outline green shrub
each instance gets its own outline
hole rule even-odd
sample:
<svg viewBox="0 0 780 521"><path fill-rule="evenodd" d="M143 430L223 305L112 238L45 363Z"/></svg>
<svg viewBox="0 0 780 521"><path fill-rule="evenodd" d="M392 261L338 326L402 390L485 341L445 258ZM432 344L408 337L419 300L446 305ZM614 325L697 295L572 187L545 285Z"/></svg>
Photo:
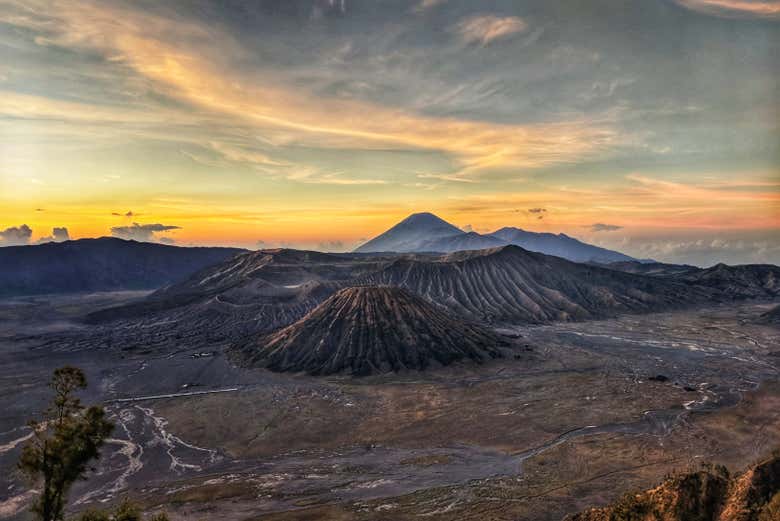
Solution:
<svg viewBox="0 0 780 521"><path fill-rule="evenodd" d="M140 507L128 499L124 499L117 508L113 511L91 509L84 512L72 521L143 521ZM169 521L166 513L158 513L147 519L147 521Z"/></svg>

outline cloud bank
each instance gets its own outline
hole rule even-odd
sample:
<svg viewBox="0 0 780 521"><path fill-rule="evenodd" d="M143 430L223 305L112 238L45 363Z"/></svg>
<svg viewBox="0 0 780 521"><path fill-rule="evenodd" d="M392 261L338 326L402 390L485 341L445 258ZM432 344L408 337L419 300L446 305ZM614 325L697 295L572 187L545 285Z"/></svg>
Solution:
<svg viewBox="0 0 780 521"><path fill-rule="evenodd" d="M70 240L69 232L66 227L53 227L51 235L39 238L35 243L40 244L51 242L62 242Z"/></svg>
<svg viewBox="0 0 780 521"><path fill-rule="evenodd" d="M716 238L688 241L660 240L644 242L637 245L643 256L671 262L690 264L707 267L720 262L731 264L758 263L773 263L780 255L780 242L769 240L746 240Z"/></svg>
<svg viewBox="0 0 780 521"><path fill-rule="evenodd" d="M21 224L23 225L7 228L4 230L0 231L0 246L9 246L24 245L28 244L32 235L32 230L27 224Z"/></svg>
<svg viewBox="0 0 780 521"><path fill-rule="evenodd" d="M141 242L160 242L168 244L172 244L172 239L164 237L159 237L155 234L174 230L181 229L181 227L172 225L166 225L158 223L150 224L144 224L134 223L130 226L119 226L111 227L111 236L127 240L133 240Z"/></svg>
<svg viewBox="0 0 780 521"><path fill-rule="evenodd" d="M10 227L0 231L0 246L11 246L26 245L30 244L33 232L32 228L26 224L18 226ZM42 244L52 242L61 242L70 240L68 229L65 227L53 227L51 235L42 237L35 241L35 244Z"/></svg>

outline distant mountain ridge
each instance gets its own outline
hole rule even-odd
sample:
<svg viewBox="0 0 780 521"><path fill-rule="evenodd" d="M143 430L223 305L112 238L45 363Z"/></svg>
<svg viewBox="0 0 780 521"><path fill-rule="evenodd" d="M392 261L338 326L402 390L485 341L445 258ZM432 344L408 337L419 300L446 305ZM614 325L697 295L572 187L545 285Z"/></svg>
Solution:
<svg viewBox="0 0 780 521"><path fill-rule="evenodd" d="M619 252L585 243L564 234L541 233L531 232L512 227L506 227L487 235L504 241L508 244L519 246L527 250L561 257L576 262L606 262L637 261L634 258Z"/></svg>
<svg viewBox="0 0 780 521"><path fill-rule="evenodd" d="M695 266L680 264L682 265L656 262L626 261L619 261L608 263L594 263L601 266L625 272L653 276L683 276L702 270Z"/></svg>
<svg viewBox="0 0 780 521"><path fill-rule="evenodd" d="M272 333L299 320L341 289L358 286L390 286L403 288L445 311L449 315L484 324L520 324L593 319L613 316L623 313L648 313L747 298L762 294L760 288L747 287L738 295L713 288L717 280L701 285L674 277L659 277L628 273L604 267L572 262L562 258L527 251L516 246L441 254L332 254L291 250L266 250L241 254L221 263L200 270L182 282L162 288L140 302L93 312L88 319L96 323L119 322L130 327L116 326L137 336L127 341L135 345L165 345L168 337L194 345L219 343L229 345ZM729 271L721 274L723 278L731 278ZM765 273L759 280L773 275Z"/></svg>
<svg viewBox="0 0 780 521"><path fill-rule="evenodd" d="M608 267L572 262L559 257L530 252L515 246L440 254L420 253L388 254L335 254L284 249L246 252L193 273L189 278L162 288L142 300L93 312L86 319L101 326L102 336L95 333L93 342L110 341L115 345L166 349L172 341L193 346L235 346L269 335L296 322L343 288L368 286L399 287L419 297L452 317L489 326L583 320L611 317L626 313L648 313L750 299L773 300L780 297L780 288L771 282L780 279L780 267L759 265L717 269L712 272L695 268L696 272L710 273L698 281L688 278L687 270L661 275L627 273Z"/></svg>
<svg viewBox="0 0 780 521"><path fill-rule="evenodd" d="M518 228L505 227L489 234L480 234L476 232L465 232L429 212L413 214L383 233L353 250L360 253L379 252L434 252L445 253L466 250L475 250L493 248L508 245L516 245L530 251L561 257L576 262L596 262L603 263L636 261L638 260L619 252L588 244L563 234L529 232Z"/></svg>
<svg viewBox="0 0 780 521"><path fill-rule="evenodd" d="M725 298L742 299L773 299L780 296L780 267L769 264L752 264L731 266L721 263L715 265L708 268L699 268L694 266L657 263L619 262L604 265L596 263L596 265L623 272L644 275L659 279L674 280L691 286L712 288Z"/></svg>
<svg viewBox="0 0 780 521"><path fill-rule="evenodd" d="M185 279L193 273L210 265L222 262L245 250L234 248L200 247L182 247L132 241L108 237L25 246L0 247L0 296L7 296L104 291L153 289Z"/></svg>
<svg viewBox="0 0 780 521"><path fill-rule="evenodd" d="M715 288L722 293L731 297L740 298L760 298L775 297L780 295L780 267L768 264L759 264L730 266L722 263L694 272L680 278L688 284Z"/></svg>
<svg viewBox="0 0 780 521"><path fill-rule="evenodd" d="M360 283L399 286L449 308L465 318L490 323L542 323L552 321L581 320L609 316L619 312L649 312L706 302L717 297L717 293L706 288L692 287L680 281L653 278L570 261L562 258L528 251L518 246L509 245L492 249L450 253L435 260L410 258L397 260L384 269L360 279Z"/></svg>

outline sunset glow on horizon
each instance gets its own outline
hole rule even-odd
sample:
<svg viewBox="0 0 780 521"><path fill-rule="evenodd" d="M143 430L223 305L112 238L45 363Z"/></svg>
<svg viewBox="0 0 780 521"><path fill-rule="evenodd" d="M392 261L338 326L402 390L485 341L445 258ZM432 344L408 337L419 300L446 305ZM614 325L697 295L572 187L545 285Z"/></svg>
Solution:
<svg viewBox="0 0 780 521"><path fill-rule="evenodd" d="M694 0L604 1L585 8L568 2L350 1L172 2L0 0L0 245L35 243L63 227L71 239L109 235L188 245L232 245L250 248L285 246L336 251L350 250L414 212L430 211L460 227L486 233L507 226L569 235L637 257L699 264L765 262L780 264L780 152L778 71L780 2Z"/></svg>

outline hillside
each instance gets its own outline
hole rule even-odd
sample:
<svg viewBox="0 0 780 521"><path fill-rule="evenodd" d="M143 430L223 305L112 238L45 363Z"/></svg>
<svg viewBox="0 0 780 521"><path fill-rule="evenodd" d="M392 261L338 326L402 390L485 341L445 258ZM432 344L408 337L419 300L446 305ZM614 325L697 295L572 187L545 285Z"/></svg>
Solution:
<svg viewBox="0 0 780 521"><path fill-rule="evenodd" d="M154 320L153 316L185 322L188 332L198 335L207 330L223 338L232 338L276 329L295 321L349 281L360 274L372 272L386 265L386 260L382 257L322 253L318 252L286 249L273 249L244 253L196 272L181 282L159 289L141 302L98 311L88 316L88 321L94 323L121 320Z"/></svg>
<svg viewBox="0 0 780 521"><path fill-rule="evenodd" d="M780 457L775 456L751 467L741 474L732 478L724 467L706 467L701 470L671 477L655 488L636 494L628 494L614 504L603 508L594 508L567 518L568 521L777 521L780 517Z"/></svg>
<svg viewBox="0 0 780 521"><path fill-rule="evenodd" d="M248 252L196 272L184 281L162 288L140 302L96 312L89 316L89 322L122 322L122 337L114 340L125 343L162 345L171 338L182 339L194 344L223 343L232 344L279 330L300 319L340 289L355 286L398 286L466 320L490 324L517 324L583 320L609 317L624 313L648 313L730 301L743 295L678 278L634 274L527 251L517 246L505 246L500 248L443 254L330 254L285 249Z"/></svg>
<svg viewBox="0 0 780 521"><path fill-rule="evenodd" d="M678 281L692 286L713 288L725 298L742 299L771 299L780 295L780 267L766 264L754 264L730 266L722 263L708 268L698 268L694 266L659 263L652 262L644 263L633 261L631 262L618 262L606 264L598 264L610 269Z"/></svg>
<svg viewBox="0 0 780 521"><path fill-rule="evenodd" d="M231 248L181 247L104 237L97 239L85 239L37 245L0 247L0 295L5 296L102 291L154 289L186 278L195 272L208 266L222 262L246 250Z"/></svg>
<svg viewBox="0 0 780 521"><path fill-rule="evenodd" d="M755 298L774 298L780 295L780 267L766 264L756 264L731 266L722 263L678 278L688 284L709 287L717 290L722 294L736 299Z"/></svg>
<svg viewBox="0 0 780 521"><path fill-rule="evenodd" d="M241 347L239 351L249 365L266 367L275 371L305 372L317 375L344 373L360 375L406 370L422 370L432 366L444 366L459 360L479 361L502 356L499 347L507 344L499 336L480 326L452 317L423 299L397 287L348 287L337 292L300 320L289 326Z"/></svg>
<svg viewBox="0 0 780 521"><path fill-rule="evenodd" d="M460 315L479 321L527 323L561 320L576 320L608 316L620 312L648 312L708 301L716 295L713 291L689 286L681 283L621 272L590 265L574 263L561 258L530 252L516 246L506 246L498 249L454 253L434 260L400 259L383 270L364 278L365 283L401 286L431 301L447 306Z"/></svg>
<svg viewBox="0 0 780 521"><path fill-rule="evenodd" d="M768 311L760 315L756 322L761 324L770 325L780 326L780 305L777 305Z"/></svg>
<svg viewBox="0 0 780 521"><path fill-rule="evenodd" d="M486 249L503 246L505 242L499 239L474 232L465 233L461 232L459 234L421 242L417 251L426 252L449 252Z"/></svg>
<svg viewBox="0 0 780 521"><path fill-rule="evenodd" d="M630 273L662 277L675 276L683 276L692 274L701 270L701 268L689 265L682 265L654 262L624 261L598 264L611 269Z"/></svg>

